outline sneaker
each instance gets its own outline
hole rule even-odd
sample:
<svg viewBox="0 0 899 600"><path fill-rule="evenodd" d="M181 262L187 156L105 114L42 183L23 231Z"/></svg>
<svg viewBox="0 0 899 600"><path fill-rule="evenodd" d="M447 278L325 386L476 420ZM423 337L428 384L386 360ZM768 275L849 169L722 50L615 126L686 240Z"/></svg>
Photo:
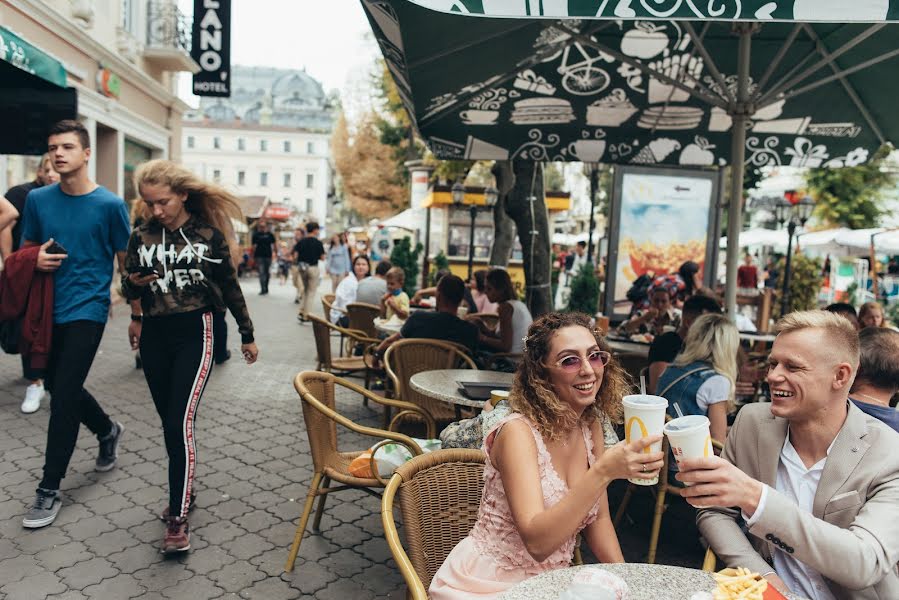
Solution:
<svg viewBox="0 0 899 600"><path fill-rule="evenodd" d="M113 429L106 437L99 440L99 452L95 464L95 471L102 472L110 471L115 467L117 459L117 447L124 431L124 427L121 423L113 421Z"/></svg>
<svg viewBox="0 0 899 600"><path fill-rule="evenodd" d="M40 408L40 404L45 395L45 389L42 382L35 384L30 384L27 388L25 398L21 406L21 411L27 414L34 413Z"/></svg>
<svg viewBox="0 0 899 600"><path fill-rule="evenodd" d="M48 490L41 488L37 488L35 501L24 517L22 525L26 528L40 528L51 524L55 519L61 507L61 498L58 490Z"/></svg>
<svg viewBox="0 0 899 600"><path fill-rule="evenodd" d="M167 518L167 524L162 546L162 552L167 554L170 553L184 552L190 549L190 529L187 519L172 517Z"/></svg>
<svg viewBox="0 0 899 600"><path fill-rule="evenodd" d="M190 513L195 507L196 494L191 492L187 512ZM169 519L170 515L170 511L169 506L166 506L162 512L160 516L160 520L165 521Z"/></svg>

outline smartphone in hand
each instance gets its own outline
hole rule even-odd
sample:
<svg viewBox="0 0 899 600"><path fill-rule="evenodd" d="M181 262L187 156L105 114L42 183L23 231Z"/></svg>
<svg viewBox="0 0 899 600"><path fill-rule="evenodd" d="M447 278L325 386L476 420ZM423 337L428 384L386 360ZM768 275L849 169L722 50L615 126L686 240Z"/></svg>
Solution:
<svg viewBox="0 0 899 600"><path fill-rule="evenodd" d="M150 266L146 266L140 265L141 266L132 267L128 269L128 273L138 273L142 277L146 277L151 275L155 275L159 278L159 274L154 267Z"/></svg>
<svg viewBox="0 0 899 600"><path fill-rule="evenodd" d="M44 251L48 254L68 254L67 250L58 242L54 239L53 243Z"/></svg>

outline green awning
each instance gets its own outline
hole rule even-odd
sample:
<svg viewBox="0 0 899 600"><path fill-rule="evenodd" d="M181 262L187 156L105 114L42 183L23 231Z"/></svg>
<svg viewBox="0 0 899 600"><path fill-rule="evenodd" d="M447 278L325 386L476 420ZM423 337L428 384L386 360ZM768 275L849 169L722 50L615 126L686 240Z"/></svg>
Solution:
<svg viewBox="0 0 899 600"><path fill-rule="evenodd" d="M440 11L497 17L590 18L625 19L753 20L764 21L774 20L812 22L820 21L839 22L868 22L899 21L899 2L894 0L705 0L408 0L424 7Z"/></svg>
<svg viewBox="0 0 899 600"><path fill-rule="evenodd" d="M61 62L31 44L15 33L4 27L0 26L0 59L13 66L25 72L38 77L59 87L67 87L67 76L65 68Z"/></svg>

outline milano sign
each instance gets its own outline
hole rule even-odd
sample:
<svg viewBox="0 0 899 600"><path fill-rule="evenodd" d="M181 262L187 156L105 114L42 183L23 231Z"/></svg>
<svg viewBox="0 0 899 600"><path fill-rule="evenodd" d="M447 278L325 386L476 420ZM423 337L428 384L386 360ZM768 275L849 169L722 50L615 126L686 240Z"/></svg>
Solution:
<svg viewBox="0 0 899 600"><path fill-rule="evenodd" d="M230 22L231 0L194 0L194 10L191 57L200 65L201 70L193 76L193 93L199 96L214 96L227 97L231 96L230 77Z"/></svg>

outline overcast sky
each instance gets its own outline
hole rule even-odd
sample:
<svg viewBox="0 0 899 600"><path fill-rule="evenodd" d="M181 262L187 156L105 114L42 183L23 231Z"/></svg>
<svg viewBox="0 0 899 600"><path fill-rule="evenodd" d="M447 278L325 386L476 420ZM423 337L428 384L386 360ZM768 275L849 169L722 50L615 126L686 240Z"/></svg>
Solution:
<svg viewBox="0 0 899 600"><path fill-rule="evenodd" d="M231 65L262 66L299 69L305 68L307 72L322 83L326 92L335 89L340 90L342 96L365 79L372 65L381 54L371 36L365 37L370 31L360 0L232 0ZM190 92L190 74L181 75L179 90L181 97L195 107L198 99ZM178 0L182 10L189 15L193 12L193 0Z"/></svg>

